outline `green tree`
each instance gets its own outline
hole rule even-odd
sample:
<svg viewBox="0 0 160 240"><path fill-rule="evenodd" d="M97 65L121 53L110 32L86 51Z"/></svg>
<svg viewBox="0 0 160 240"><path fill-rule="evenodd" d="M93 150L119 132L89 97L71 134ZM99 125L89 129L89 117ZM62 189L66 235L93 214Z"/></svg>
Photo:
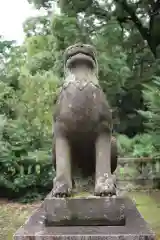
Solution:
<svg viewBox="0 0 160 240"><path fill-rule="evenodd" d="M62 69L62 55L64 48L69 45L78 41L94 44L98 51L99 73L101 84L112 106L115 110L116 122L118 123L116 130L121 133L124 133L132 137L138 132L143 132L143 117L137 111L137 109L145 109L142 92L142 83L149 82L153 74L158 73L158 60L156 65L154 58L158 58L157 51L159 43L158 37L153 34L154 25L153 23L158 16L158 2L148 5L148 1L119 1L114 0L109 2L92 0L85 1L63 0L57 2L61 11L60 15L56 16L51 20L52 28L52 33L56 47L57 57L56 66L61 66L58 70ZM46 2L32 0L36 7L44 7L50 11L52 4L56 2L54 0ZM49 3L48 7L46 3Z"/></svg>
<svg viewBox="0 0 160 240"><path fill-rule="evenodd" d="M159 87L158 82L160 77L156 77L156 82L150 85L152 78L160 73L158 54L158 36L153 34L155 23L153 23L159 14L154 7L159 5L155 2L148 6L148 0L144 1L103 1L89 0L85 1L59 0L60 14L51 13L54 0L32 0L28 2L34 2L36 7L44 7L49 12L44 16L28 18L24 24L25 41L21 46L17 46L15 42L0 38L0 151L0 187L12 195L23 194L30 185L35 190L51 187L53 175L51 159L52 131L52 115L54 111L54 100L56 100L58 88L63 78L63 50L70 45L78 42L89 43L96 47L99 66L99 75L100 83L114 111L113 115L115 122L116 131L134 138L129 140L126 136L120 136L120 147L122 155L147 156L159 148ZM150 145L150 139L154 139L154 146ZM141 135L145 129L148 134ZM147 86L144 91L143 85ZM145 119L147 125L143 124Z"/></svg>
<svg viewBox="0 0 160 240"><path fill-rule="evenodd" d="M108 21L110 19L114 16L118 21L123 28L125 28L125 25L131 25L131 21L132 22L140 34L144 41L147 41L148 46L153 54L155 58L159 58L160 34L159 35L160 29L160 5L159 0L153 1L152 2L148 0L142 1L117 0L108 1L89 0L85 1L65 0L59 0L58 2L62 12L68 13L73 15L81 13L85 14L85 18L89 15L94 15L98 19L100 19L104 21ZM29 0L29 2L33 2L37 8L41 6L47 8L51 7L54 0L45 1L37 0Z"/></svg>
<svg viewBox="0 0 160 240"><path fill-rule="evenodd" d="M148 111L139 111L145 118L146 119L145 124L147 132L149 132L152 137L152 141L155 148L155 150L152 155L156 155L160 156L159 152L160 146L160 107L159 109L160 103L160 77L154 77L153 82L149 84L144 86L143 94L144 94L145 103L147 106Z"/></svg>

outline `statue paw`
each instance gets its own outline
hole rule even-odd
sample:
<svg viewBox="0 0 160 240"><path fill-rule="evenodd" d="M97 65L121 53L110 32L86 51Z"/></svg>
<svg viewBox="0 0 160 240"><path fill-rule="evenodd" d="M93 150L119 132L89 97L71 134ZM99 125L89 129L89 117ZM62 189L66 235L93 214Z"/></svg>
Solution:
<svg viewBox="0 0 160 240"><path fill-rule="evenodd" d="M59 198L63 198L70 197L71 195L71 188L70 188L68 183L65 181L63 181L59 179L60 180L56 179L54 181L54 186L52 190L52 196Z"/></svg>
<svg viewBox="0 0 160 240"><path fill-rule="evenodd" d="M108 177L107 173L104 177L99 178L96 184L95 189L95 195L98 196L111 196L116 195L116 187L114 178L112 176Z"/></svg>

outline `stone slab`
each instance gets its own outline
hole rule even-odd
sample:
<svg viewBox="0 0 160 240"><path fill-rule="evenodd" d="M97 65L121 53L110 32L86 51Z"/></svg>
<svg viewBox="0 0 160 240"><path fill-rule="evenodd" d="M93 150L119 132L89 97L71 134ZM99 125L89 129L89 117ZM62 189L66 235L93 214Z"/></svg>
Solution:
<svg viewBox="0 0 160 240"><path fill-rule="evenodd" d="M46 226L65 226L63 225L71 226L78 226L94 225L98 226L101 225L120 226L125 224L124 207L124 197L98 197L94 196L69 198L58 198L52 197L52 194L49 194L44 201L44 206L46 213Z"/></svg>
<svg viewBox="0 0 160 240"><path fill-rule="evenodd" d="M134 203L128 198L124 199L125 208L126 224L123 226L69 226L71 227L66 226L62 226L46 227L45 224L45 210L43 205L33 213L33 214L26 222L16 233L14 236L14 240L81 240L139 240L155 240L155 235L139 213Z"/></svg>

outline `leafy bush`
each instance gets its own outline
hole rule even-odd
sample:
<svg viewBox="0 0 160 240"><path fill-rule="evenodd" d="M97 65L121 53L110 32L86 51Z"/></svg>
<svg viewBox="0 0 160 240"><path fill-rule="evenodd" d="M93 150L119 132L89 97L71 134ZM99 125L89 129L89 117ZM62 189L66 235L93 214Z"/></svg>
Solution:
<svg viewBox="0 0 160 240"><path fill-rule="evenodd" d="M51 189L52 185L52 181L54 176L54 173L51 161L51 155L49 155L47 151L36 151L24 156L22 154L20 159L11 156L10 154L10 160L9 158L5 158L1 163L2 163L0 169L0 188L6 192L0 193L4 196L10 197L12 198L17 197L24 196L29 193L38 192L47 192ZM43 162L39 156L40 154L42 158L43 156Z"/></svg>
<svg viewBox="0 0 160 240"><path fill-rule="evenodd" d="M46 191L47 192L51 189L54 172L51 160L52 138L52 119L53 101L57 86L57 79L49 72L42 75L37 74L34 76L30 76L26 70L19 79L19 84L20 88L15 95L13 91L12 99L8 100L8 104L16 114L16 119L7 118L5 115L0 115L0 163L0 191L3 196L14 197L18 197L29 193L30 192ZM1 99L5 98L0 94Z"/></svg>
<svg viewBox="0 0 160 240"><path fill-rule="evenodd" d="M129 156L133 149L132 140L125 135L121 134L122 135L118 135L117 138L118 152L121 157L128 156Z"/></svg>
<svg viewBox="0 0 160 240"><path fill-rule="evenodd" d="M154 154L155 149L152 142L152 136L148 134L138 134L133 138L129 138L125 135L118 135L117 140L119 155L122 157L152 157Z"/></svg>
<svg viewBox="0 0 160 240"><path fill-rule="evenodd" d="M28 19L24 25L24 30L26 37L23 46L16 46L12 42L4 41L0 38L0 99L0 194L12 197L21 196L25 194L27 199L32 199L36 196L39 196L39 192L46 190L51 187L54 174L51 161L52 135L52 114L54 110L54 106L53 102L56 97L57 86L60 82L56 76L62 76L63 72L63 60L62 56L65 48L77 42L92 43L98 51L99 77L101 85L112 107L116 109L117 119L120 119L120 125L119 132L128 134L132 131L135 134L144 130L141 126L143 121L141 116L134 112L138 109L145 109L143 99L145 97L149 111L144 113L149 124L151 125L149 134L138 135L134 138L130 139L124 135L118 135L118 144L120 156L130 156L134 157L147 156L152 156L154 152L158 152L159 146L159 108L160 104L159 99L159 85L146 91L142 98L141 84L149 80L154 73L153 59L149 53L149 50L137 33L133 26L126 24L121 27L115 18L106 18L103 13L99 14L99 7L92 4L87 3L88 7L86 8L86 1L82 1L84 6L68 4L66 1L60 14L54 15L50 20L50 11L44 16L40 16ZM77 15L78 7L82 10L87 9L83 14ZM110 9L110 3L106 4L101 9ZM36 3L41 2L45 2L45 7L47 1L36 0ZM95 13L98 20L95 21Z"/></svg>
<svg viewBox="0 0 160 240"><path fill-rule="evenodd" d="M145 118L146 119L145 124L147 132L151 135L151 140L153 144L154 148L154 156L160 157L159 148L160 150L160 77L154 77L153 82L147 85L144 85L144 89L143 93L144 97L148 110L146 111L139 110L139 114L140 112Z"/></svg>

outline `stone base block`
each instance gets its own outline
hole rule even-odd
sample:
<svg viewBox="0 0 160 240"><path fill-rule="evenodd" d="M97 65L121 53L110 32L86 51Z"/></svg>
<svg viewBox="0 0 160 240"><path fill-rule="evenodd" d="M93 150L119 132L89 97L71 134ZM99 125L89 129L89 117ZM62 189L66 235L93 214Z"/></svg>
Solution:
<svg viewBox="0 0 160 240"><path fill-rule="evenodd" d="M124 206L124 199L121 197L99 197L91 196L87 197L65 198L56 198L49 194L44 201L44 206L46 213L46 225L51 226L80 226L94 225L98 226L102 225L109 226L120 226L125 225Z"/></svg>
<svg viewBox="0 0 160 240"><path fill-rule="evenodd" d="M45 209L43 203L42 205L27 221L16 233L14 236L14 240L81 240L139 240L155 240L155 235L144 220L138 211L134 203L130 199L126 198L124 201L125 208L124 211L126 218L126 222L124 226L55 226L49 227L45 225Z"/></svg>

